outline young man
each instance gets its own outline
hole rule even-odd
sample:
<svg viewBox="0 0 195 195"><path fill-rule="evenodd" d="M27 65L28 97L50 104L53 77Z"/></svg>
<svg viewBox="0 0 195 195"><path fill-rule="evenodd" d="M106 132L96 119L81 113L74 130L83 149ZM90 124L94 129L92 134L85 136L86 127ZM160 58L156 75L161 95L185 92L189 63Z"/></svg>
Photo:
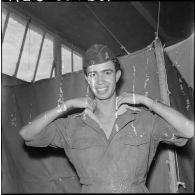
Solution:
<svg viewBox="0 0 195 195"><path fill-rule="evenodd" d="M184 145L188 139L194 136L193 122L189 120L177 111L142 95L125 93L117 97L116 92L116 85L121 76L120 64L111 51L107 46L95 44L86 51L84 58L84 70L86 79L94 96L94 100L86 97L72 99L65 101L62 105L51 110L39 116L26 126L21 129L20 134L25 140L27 145L41 147L51 146L64 148L65 152L76 169L82 185L82 193L96 193L100 192L105 193L120 193L124 192L133 193L143 193L148 191L145 185L146 177L149 168L159 142L162 141L180 146ZM75 108L85 108L84 112L64 118L60 117L71 109ZM154 112L151 112L144 108L134 109L130 106L138 104L142 104Z"/></svg>

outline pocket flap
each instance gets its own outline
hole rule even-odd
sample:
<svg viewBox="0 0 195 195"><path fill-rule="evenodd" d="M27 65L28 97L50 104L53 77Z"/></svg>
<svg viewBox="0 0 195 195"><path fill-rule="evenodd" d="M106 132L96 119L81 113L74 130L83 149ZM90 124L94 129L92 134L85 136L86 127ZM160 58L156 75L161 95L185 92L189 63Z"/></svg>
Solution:
<svg viewBox="0 0 195 195"><path fill-rule="evenodd" d="M88 148L93 146L97 146L100 145L100 144L97 139L93 138L77 138L76 140L75 138L72 142L72 146L70 147L77 149L83 149Z"/></svg>
<svg viewBox="0 0 195 195"><path fill-rule="evenodd" d="M136 136L125 135L127 136L122 136L119 138L119 142L123 144L132 145L138 146L139 145L145 144L149 142L148 138L145 136L140 135Z"/></svg>

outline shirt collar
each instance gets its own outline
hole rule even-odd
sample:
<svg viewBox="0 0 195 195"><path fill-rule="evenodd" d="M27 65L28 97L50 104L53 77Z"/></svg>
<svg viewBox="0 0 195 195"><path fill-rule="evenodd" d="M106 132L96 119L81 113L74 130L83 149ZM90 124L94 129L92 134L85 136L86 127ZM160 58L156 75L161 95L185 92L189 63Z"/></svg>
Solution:
<svg viewBox="0 0 195 195"><path fill-rule="evenodd" d="M116 123L118 126L118 131L124 127L124 126L130 122L131 122L138 118L137 117L138 113L140 113L141 109L137 109L137 108L126 105L122 105L117 112L117 118ZM98 120L95 116L89 109L85 109L83 113L82 112L82 117L83 121L93 128L94 129L100 129L101 125ZM94 122L95 120L95 124ZM92 119L94 120L91 120Z"/></svg>
<svg viewBox="0 0 195 195"><path fill-rule="evenodd" d="M119 131L125 126L129 123L135 121L136 121L138 115L140 111L136 110L133 110L129 108L127 108L125 112L123 114L119 115L117 119L118 131Z"/></svg>

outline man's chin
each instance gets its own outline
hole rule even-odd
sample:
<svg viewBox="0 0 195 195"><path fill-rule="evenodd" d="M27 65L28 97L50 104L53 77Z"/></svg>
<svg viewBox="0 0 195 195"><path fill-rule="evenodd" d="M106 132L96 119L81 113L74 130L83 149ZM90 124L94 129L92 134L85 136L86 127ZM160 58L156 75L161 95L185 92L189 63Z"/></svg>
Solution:
<svg viewBox="0 0 195 195"><path fill-rule="evenodd" d="M104 95L98 95L95 97L99 100L107 100L111 98L111 96L106 94Z"/></svg>

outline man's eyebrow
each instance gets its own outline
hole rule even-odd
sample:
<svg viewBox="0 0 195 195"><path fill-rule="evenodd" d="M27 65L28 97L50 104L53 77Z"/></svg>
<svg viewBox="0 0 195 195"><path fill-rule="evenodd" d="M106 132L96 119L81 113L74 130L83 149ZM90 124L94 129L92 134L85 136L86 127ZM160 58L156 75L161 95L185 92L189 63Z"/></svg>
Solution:
<svg viewBox="0 0 195 195"><path fill-rule="evenodd" d="M96 71L92 70L87 73L89 74L90 73L94 73L98 71Z"/></svg>
<svg viewBox="0 0 195 195"><path fill-rule="evenodd" d="M111 69L105 69L100 71L101 72L112 71L113 72L115 70ZM99 71L92 70L88 72L88 74L91 73L97 73Z"/></svg>
<svg viewBox="0 0 195 195"><path fill-rule="evenodd" d="M111 69L105 69L100 72L111 71L113 72L115 70Z"/></svg>

